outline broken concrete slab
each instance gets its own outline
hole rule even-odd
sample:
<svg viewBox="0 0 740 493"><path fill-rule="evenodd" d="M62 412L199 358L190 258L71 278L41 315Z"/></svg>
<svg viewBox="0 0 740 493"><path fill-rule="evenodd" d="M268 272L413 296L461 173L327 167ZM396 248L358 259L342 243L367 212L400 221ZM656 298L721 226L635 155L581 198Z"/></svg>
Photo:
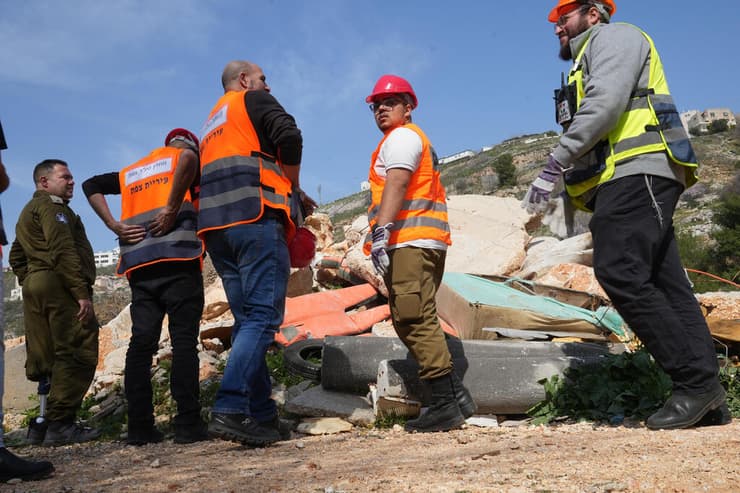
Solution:
<svg viewBox="0 0 740 493"><path fill-rule="evenodd" d="M447 201L449 225L451 230L452 244L448 250L445 265L445 272L472 272L476 274L497 275L507 275L519 269L526 257L525 248L531 238L524 228L529 219L529 214L521 208L520 202L516 199L481 195L457 195L449 197Z"/></svg>
<svg viewBox="0 0 740 493"><path fill-rule="evenodd" d="M303 416L326 417L340 417L355 425L364 426L373 424L375 420L374 413L370 404L366 398L361 396L327 390L320 386L316 386L309 389L295 397L288 400L284 406L287 412Z"/></svg>

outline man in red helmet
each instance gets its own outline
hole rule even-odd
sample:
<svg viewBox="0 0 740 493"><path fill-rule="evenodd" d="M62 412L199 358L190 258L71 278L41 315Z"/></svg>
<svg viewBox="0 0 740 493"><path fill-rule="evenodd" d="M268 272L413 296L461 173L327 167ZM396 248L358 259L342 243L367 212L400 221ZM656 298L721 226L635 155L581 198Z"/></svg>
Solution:
<svg viewBox="0 0 740 493"><path fill-rule="evenodd" d="M124 384L128 407L128 444L141 445L163 441L163 435L154 425L151 378L151 358L157 352L164 315L168 315L168 329L173 351L170 382L172 395L177 403L177 414L174 419L175 443L190 443L207 439L207 426L200 416L197 339L204 300L201 270L204 247L197 235L197 213L195 205L199 166L198 138L188 130L177 128L168 133L163 146L156 149L143 158L119 171L92 176L82 184L83 190L94 211L119 238L120 256L117 273L128 278L132 295L131 311L132 333L126 356ZM122 195L121 220L114 219L104 195Z"/></svg>
<svg viewBox="0 0 740 493"><path fill-rule="evenodd" d="M608 24L617 7L612 0L560 0L547 17L554 23L562 60L574 60L566 81L556 93L556 116L564 131L547 164L526 194L523 204L531 213L545 210L557 183L564 183L570 201L578 207L594 213L589 225L594 240L594 273L618 311L673 382L673 394L664 406L646 420L650 429L686 428L701 422L725 423L730 421L723 388L718 379L718 365L713 342L679 257L672 220L676 204L683 190L696 182L698 163L671 96L660 59L652 39L637 27L625 23Z"/></svg>
<svg viewBox="0 0 740 493"><path fill-rule="evenodd" d="M407 421L405 430L423 432L446 431L461 426L475 411L475 404L453 368L451 357L438 318L435 299L443 275L447 248L451 244L445 193L440 180L437 157L427 137L419 127L412 123L411 111L417 106L417 97L408 81L395 75L383 75L377 82L372 92L366 99L383 136L371 158L369 176L372 199L368 214L371 231L365 239L364 252L369 254L378 273L382 275L388 288L393 327L420 366L419 377L431 387L431 402L426 412L416 419Z"/></svg>

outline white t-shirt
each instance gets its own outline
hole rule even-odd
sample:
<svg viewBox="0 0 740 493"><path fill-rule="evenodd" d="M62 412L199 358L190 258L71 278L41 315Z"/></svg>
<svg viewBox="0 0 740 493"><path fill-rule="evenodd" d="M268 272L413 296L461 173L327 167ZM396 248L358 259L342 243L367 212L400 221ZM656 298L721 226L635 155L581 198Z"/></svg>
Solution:
<svg viewBox="0 0 740 493"><path fill-rule="evenodd" d="M408 170L413 173L418 168L423 147L422 140L418 134L409 128L399 127L391 131L381 147L374 165L376 173L381 177L385 177L387 170L397 168Z"/></svg>
<svg viewBox="0 0 740 493"><path fill-rule="evenodd" d="M419 168L423 146L421 137L411 129L404 127L398 127L389 134L381 146L374 164L374 169L379 177L385 178L388 169L404 169L413 173ZM397 244L389 247L391 249L409 246L428 249L447 250L447 244L441 241L420 239Z"/></svg>

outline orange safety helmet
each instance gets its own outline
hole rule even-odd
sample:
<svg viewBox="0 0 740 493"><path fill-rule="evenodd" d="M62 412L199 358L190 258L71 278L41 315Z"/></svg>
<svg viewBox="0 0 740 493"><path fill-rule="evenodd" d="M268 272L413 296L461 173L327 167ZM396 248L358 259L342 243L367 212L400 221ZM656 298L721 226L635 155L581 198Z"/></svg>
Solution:
<svg viewBox="0 0 740 493"><path fill-rule="evenodd" d="M367 96L365 101L368 103L372 103L374 101L380 96L392 94L409 94L412 99L412 108L416 108L418 104L418 100L412 87L406 79L392 74L385 74L380 77L376 83L371 94Z"/></svg>
<svg viewBox="0 0 740 493"><path fill-rule="evenodd" d="M291 267L296 268L302 268L308 266L314 258L316 251L316 236L310 230L302 226L296 229L296 233L288 248L289 251Z"/></svg>
<svg viewBox="0 0 740 493"><path fill-rule="evenodd" d="M195 134L186 129L182 128L175 128L168 133L166 137L164 142L167 147L171 141L175 140L179 140L183 142L192 147L195 152L198 152L199 146L199 140Z"/></svg>
<svg viewBox="0 0 740 493"><path fill-rule="evenodd" d="M556 23L560 17L575 9L579 5L583 5L595 3L602 3L607 9L610 16L613 16L616 11L616 4L611 0L596 0L592 1L576 0L559 0L557 5L550 11L548 18L550 22Z"/></svg>

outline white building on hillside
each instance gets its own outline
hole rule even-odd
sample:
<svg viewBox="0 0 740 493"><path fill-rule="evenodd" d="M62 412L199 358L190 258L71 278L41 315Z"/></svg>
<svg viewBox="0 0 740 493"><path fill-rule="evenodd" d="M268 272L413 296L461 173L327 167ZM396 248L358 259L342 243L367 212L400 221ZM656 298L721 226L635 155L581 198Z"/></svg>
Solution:
<svg viewBox="0 0 740 493"><path fill-rule="evenodd" d="M710 108L703 111L691 110L684 112L680 114L681 121L686 131L698 134L707 133L711 124L716 121L723 120L727 121L727 126L731 128L736 126L737 122L734 113L728 108Z"/></svg>
<svg viewBox="0 0 740 493"><path fill-rule="evenodd" d="M120 248L117 247L113 249L108 251L94 252L94 258L96 267L103 267L112 265L116 265L119 259L120 253Z"/></svg>
<svg viewBox="0 0 740 493"><path fill-rule="evenodd" d="M465 150L449 156L444 157L439 160L439 164L445 164L464 158L473 156L477 153L471 150Z"/></svg>

